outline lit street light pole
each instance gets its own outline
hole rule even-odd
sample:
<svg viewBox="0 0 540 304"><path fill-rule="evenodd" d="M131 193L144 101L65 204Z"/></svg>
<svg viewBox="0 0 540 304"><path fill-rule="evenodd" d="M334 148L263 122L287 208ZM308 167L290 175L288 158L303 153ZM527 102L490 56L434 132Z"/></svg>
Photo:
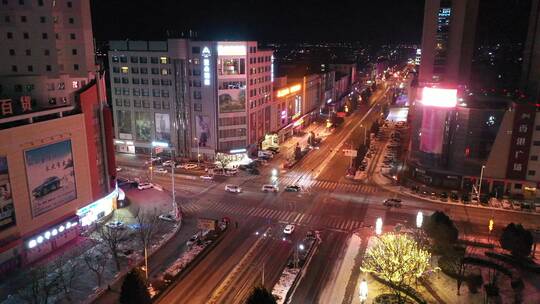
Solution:
<svg viewBox="0 0 540 304"><path fill-rule="evenodd" d="M485 167L487 166L483 165L482 165L480 177L479 181L478 194L478 201L480 201L481 191L482 185L482 181Z"/></svg>
<svg viewBox="0 0 540 304"><path fill-rule="evenodd" d="M197 158L198 166L200 166L200 148L199 141L197 137L194 138L194 139L197 145Z"/></svg>
<svg viewBox="0 0 540 304"><path fill-rule="evenodd" d="M383 223L382 218L378 217L376 221L375 232L378 235L376 236L380 236L382 233L382 229Z"/></svg>
<svg viewBox="0 0 540 304"><path fill-rule="evenodd" d="M359 291L359 297L362 304L364 304L367 299L368 293L368 287L367 283L365 279L363 279L360 284Z"/></svg>

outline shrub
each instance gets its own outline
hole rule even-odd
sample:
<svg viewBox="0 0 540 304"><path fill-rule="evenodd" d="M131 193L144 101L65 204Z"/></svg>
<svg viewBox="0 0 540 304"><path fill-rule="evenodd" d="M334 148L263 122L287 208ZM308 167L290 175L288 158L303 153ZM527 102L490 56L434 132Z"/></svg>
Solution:
<svg viewBox="0 0 540 304"><path fill-rule="evenodd" d="M513 256L521 258L527 257L531 252L533 242L533 238L531 232L527 230L525 230L521 224L510 223L507 227L504 228L502 233L500 237L500 241L501 247L511 252Z"/></svg>

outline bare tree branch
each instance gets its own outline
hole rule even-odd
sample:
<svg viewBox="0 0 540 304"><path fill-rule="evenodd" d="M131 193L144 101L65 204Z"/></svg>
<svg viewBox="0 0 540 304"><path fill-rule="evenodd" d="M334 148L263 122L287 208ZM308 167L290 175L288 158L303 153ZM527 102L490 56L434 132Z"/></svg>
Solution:
<svg viewBox="0 0 540 304"><path fill-rule="evenodd" d="M114 260L116 267L117 271L120 271L121 266L120 263L120 257L119 255L120 245L128 239L128 233L125 229L115 228L109 228L104 225L100 225L97 230L100 237L105 246L108 248Z"/></svg>

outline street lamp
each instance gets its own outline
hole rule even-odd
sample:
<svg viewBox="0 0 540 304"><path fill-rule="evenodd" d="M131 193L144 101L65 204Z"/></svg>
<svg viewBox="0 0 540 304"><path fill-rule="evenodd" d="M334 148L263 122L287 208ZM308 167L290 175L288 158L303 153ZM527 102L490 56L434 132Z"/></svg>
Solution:
<svg viewBox="0 0 540 304"><path fill-rule="evenodd" d="M200 148L199 141L197 137L195 137L194 140L196 142L197 146L197 157L198 165L200 165Z"/></svg>
<svg viewBox="0 0 540 304"><path fill-rule="evenodd" d="M420 211L417 213L416 220L416 225L418 229L420 229L423 223L423 215L422 211Z"/></svg>
<svg viewBox="0 0 540 304"><path fill-rule="evenodd" d="M302 244L301 243L298 247L299 249L303 251L305 248L306 247Z"/></svg>
<svg viewBox="0 0 540 304"><path fill-rule="evenodd" d="M366 146L367 136L367 128L362 124L359 126L362 127L364 130L364 138L363 145Z"/></svg>
<svg viewBox="0 0 540 304"><path fill-rule="evenodd" d="M151 142L150 157L150 179L152 182L153 176L153 166L152 153L155 147L168 148L169 146L170 145L166 142L153 141Z"/></svg>
<svg viewBox="0 0 540 304"><path fill-rule="evenodd" d="M364 278L360 284L359 292L359 296L361 303L365 303L366 299L367 301L368 291L368 287L367 283L365 279Z"/></svg>
<svg viewBox="0 0 540 304"><path fill-rule="evenodd" d="M485 167L487 166L483 165L482 165L480 177L479 184L478 197L478 201L480 201L481 191L482 185L482 181Z"/></svg>
<svg viewBox="0 0 540 304"><path fill-rule="evenodd" d="M382 231L382 229L383 223L382 218L378 217L376 221L375 232L378 236L381 235Z"/></svg>

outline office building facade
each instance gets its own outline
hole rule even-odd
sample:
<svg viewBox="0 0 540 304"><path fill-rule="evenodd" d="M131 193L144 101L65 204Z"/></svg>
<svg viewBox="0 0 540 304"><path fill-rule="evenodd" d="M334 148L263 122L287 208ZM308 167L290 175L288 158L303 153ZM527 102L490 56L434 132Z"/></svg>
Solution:
<svg viewBox="0 0 540 304"><path fill-rule="evenodd" d="M39 1L1 1L0 6L0 55L0 96L18 99L31 95L33 104L42 107L53 107L73 104L75 92L79 90L92 79L95 68L92 31L89 0L72 1L60 0L41 0Z"/></svg>

